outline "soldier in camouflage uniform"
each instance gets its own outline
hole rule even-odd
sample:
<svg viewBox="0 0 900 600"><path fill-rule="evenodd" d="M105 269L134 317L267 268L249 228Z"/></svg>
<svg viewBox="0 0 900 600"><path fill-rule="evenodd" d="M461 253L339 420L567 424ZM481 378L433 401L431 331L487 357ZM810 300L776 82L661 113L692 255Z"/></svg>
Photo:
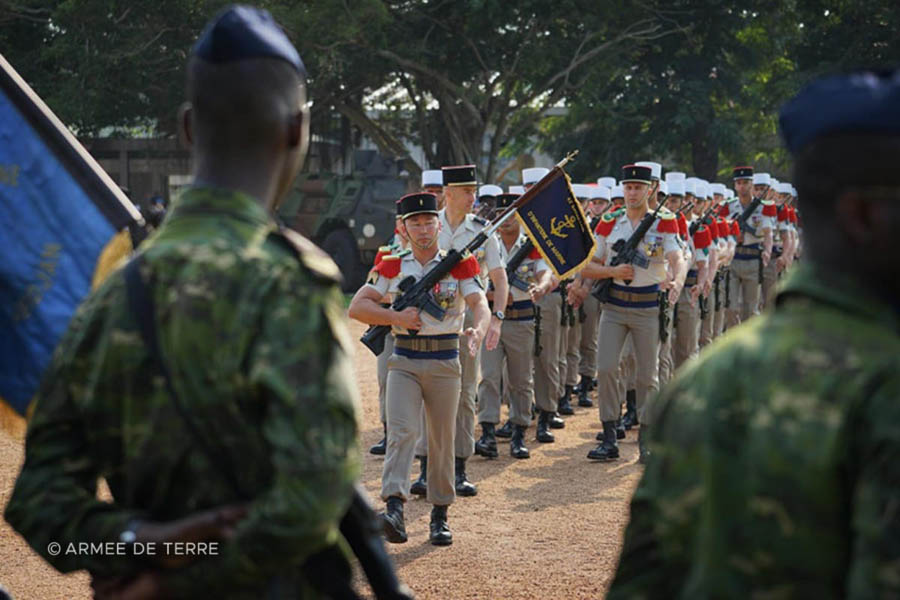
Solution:
<svg viewBox="0 0 900 600"><path fill-rule="evenodd" d="M147 311L155 327L159 356L143 344L136 314L127 301L124 270L113 272L79 309L60 344L38 394L27 437L25 461L5 513L6 520L52 565L61 571L90 570L98 595L131 595L142 589L150 597L308 598L326 596L321 580L339 575L349 587L350 571L337 525L347 509L360 468L357 442L357 400L336 265L325 254L296 233L281 229L270 215L300 167L307 148L309 115L305 95L305 71L295 49L266 12L234 6L214 19L196 44L188 66L188 97L193 108L184 114L185 137L192 142L195 185L179 196L161 227L140 247L140 260L126 270L141 279L156 309ZM199 541L219 539L219 550L200 558L167 554L162 541ZM113 554L66 552L68 544L109 542L125 544L129 551ZM132 542L158 542L156 555L136 555ZM112 503L96 499L96 483L101 476L108 482ZM166 364L176 397L170 394L160 361ZM323 556L339 568L323 570ZM50 542L60 543L61 551L54 554Z"/></svg>
<svg viewBox="0 0 900 600"><path fill-rule="evenodd" d="M894 598L900 596L900 519L897 512L897 483L900 478L900 317L900 276L895 249L900 228L899 177L895 162L900 149L900 71L835 77L813 83L781 111L781 129L795 158L795 180L808 222L806 261L794 269L777 293L773 310L732 331L678 376L662 394L651 461L633 498L620 563L607 598Z"/></svg>

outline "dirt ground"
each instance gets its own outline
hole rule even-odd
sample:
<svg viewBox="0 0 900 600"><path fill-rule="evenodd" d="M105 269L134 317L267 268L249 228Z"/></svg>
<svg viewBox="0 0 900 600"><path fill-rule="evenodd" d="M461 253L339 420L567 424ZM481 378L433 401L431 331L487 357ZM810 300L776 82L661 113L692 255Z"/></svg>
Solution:
<svg viewBox="0 0 900 600"><path fill-rule="evenodd" d="M429 504L416 498L406 505L407 544L388 546L403 579L420 599L595 599L602 598L615 568L627 517L628 501L642 472L637 461L636 430L620 443L621 460L609 464L587 461L586 454L594 445L599 423L596 409L576 408L576 416L566 418L566 429L556 431L555 444L537 444L532 427L525 441L533 455L527 460L512 459L504 442L498 459L471 458L468 468L470 479L479 486L476 498L458 498L448 514L455 543L442 549L428 544ZM47 599L77 600L91 598L87 575L80 573L62 576L35 554L5 522L0 522L0 581L17 600ZM356 375L362 402L362 447L364 455L363 483L380 511L382 505L378 498L383 458L368 454L368 447L381 437L377 400L377 382L374 357L358 342L355 347ZM5 506L23 457L21 436L0 431L0 506ZM351 333L357 339L364 328L354 321Z"/></svg>

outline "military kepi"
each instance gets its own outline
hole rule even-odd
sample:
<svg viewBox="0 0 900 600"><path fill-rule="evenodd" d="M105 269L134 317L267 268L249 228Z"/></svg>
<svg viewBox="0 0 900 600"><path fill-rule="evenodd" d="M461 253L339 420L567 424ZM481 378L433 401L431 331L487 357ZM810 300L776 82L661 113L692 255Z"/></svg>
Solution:
<svg viewBox="0 0 900 600"><path fill-rule="evenodd" d="M476 186L477 182L475 169L475 165L465 165L463 166L452 166L442 167L443 181L443 186Z"/></svg>
<svg viewBox="0 0 900 600"><path fill-rule="evenodd" d="M433 214L437 215L439 213L438 206L437 195L425 192L419 192L403 196L399 201L399 212L404 220L409 217L418 214Z"/></svg>
<svg viewBox="0 0 900 600"><path fill-rule="evenodd" d="M639 165L632 164L628 165L625 165L622 169L621 183L632 182L651 184L652 178L652 171L651 167Z"/></svg>
<svg viewBox="0 0 900 600"><path fill-rule="evenodd" d="M751 166L739 166L733 168L733 179L752 179L754 174L754 168Z"/></svg>
<svg viewBox="0 0 900 600"><path fill-rule="evenodd" d="M271 58L284 60L293 66L305 78L306 70L298 52L268 11L244 5L233 5L222 11L208 23L192 50L192 54L210 63L219 64L248 59Z"/></svg>
<svg viewBox="0 0 900 600"><path fill-rule="evenodd" d="M498 209L504 209L509 207L513 205L520 196L519 194L509 193L503 193L496 196L496 205Z"/></svg>

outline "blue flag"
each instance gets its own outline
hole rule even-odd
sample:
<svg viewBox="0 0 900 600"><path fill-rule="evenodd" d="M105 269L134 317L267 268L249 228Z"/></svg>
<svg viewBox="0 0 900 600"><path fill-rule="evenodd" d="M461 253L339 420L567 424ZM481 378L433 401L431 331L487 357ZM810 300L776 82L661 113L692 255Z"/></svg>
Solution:
<svg viewBox="0 0 900 600"><path fill-rule="evenodd" d="M593 257L596 242L581 206L574 194L567 174L557 165L525 194L530 196L518 209L516 215L532 242L558 278L565 279L580 270Z"/></svg>
<svg viewBox="0 0 900 600"><path fill-rule="evenodd" d="M76 309L89 292L98 258L116 233L140 220L140 215L112 181L4 59L0 55L0 332L0 398L24 416L54 349Z"/></svg>

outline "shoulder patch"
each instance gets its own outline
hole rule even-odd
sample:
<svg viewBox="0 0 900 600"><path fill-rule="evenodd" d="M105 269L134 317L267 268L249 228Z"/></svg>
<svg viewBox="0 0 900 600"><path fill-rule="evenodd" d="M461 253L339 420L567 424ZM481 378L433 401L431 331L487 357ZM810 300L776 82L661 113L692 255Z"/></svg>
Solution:
<svg viewBox="0 0 900 600"><path fill-rule="evenodd" d="M727 237L729 234L729 225L725 219L719 219L716 223L716 237Z"/></svg>
<svg viewBox="0 0 900 600"><path fill-rule="evenodd" d="M730 213L730 209L728 204L722 204L719 208L717 212L718 216L723 217L727 217Z"/></svg>
<svg viewBox="0 0 900 600"><path fill-rule="evenodd" d="M784 206L777 209L777 218L778 222L784 222L789 220L788 209Z"/></svg>
<svg viewBox="0 0 900 600"><path fill-rule="evenodd" d="M678 234L678 225L674 214L670 213L664 216L661 211L658 217L657 231L662 233Z"/></svg>
<svg viewBox="0 0 900 600"><path fill-rule="evenodd" d="M400 272L402 264L401 257L396 255L387 255L377 264L373 270L377 272L381 275L389 279L396 277Z"/></svg>
<svg viewBox="0 0 900 600"><path fill-rule="evenodd" d="M740 234L740 228L737 222L738 221L731 221L730 224L730 232L732 236L738 237Z"/></svg>
<svg viewBox="0 0 900 600"><path fill-rule="evenodd" d="M337 283L342 282L342 276L338 267L327 253L322 250L311 241L297 232L285 226L280 226L277 232L291 247L295 252L302 265L318 278Z"/></svg>
<svg viewBox="0 0 900 600"><path fill-rule="evenodd" d="M762 215L769 217L773 217L777 216L777 208L774 202L770 201L762 201Z"/></svg>
<svg viewBox="0 0 900 600"><path fill-rule="evenodd" d="M470 254L454 266L450 273L454 278L459 280L466 279L476 276L480 273L480 267L478 262L474 255Z"/></svg>

